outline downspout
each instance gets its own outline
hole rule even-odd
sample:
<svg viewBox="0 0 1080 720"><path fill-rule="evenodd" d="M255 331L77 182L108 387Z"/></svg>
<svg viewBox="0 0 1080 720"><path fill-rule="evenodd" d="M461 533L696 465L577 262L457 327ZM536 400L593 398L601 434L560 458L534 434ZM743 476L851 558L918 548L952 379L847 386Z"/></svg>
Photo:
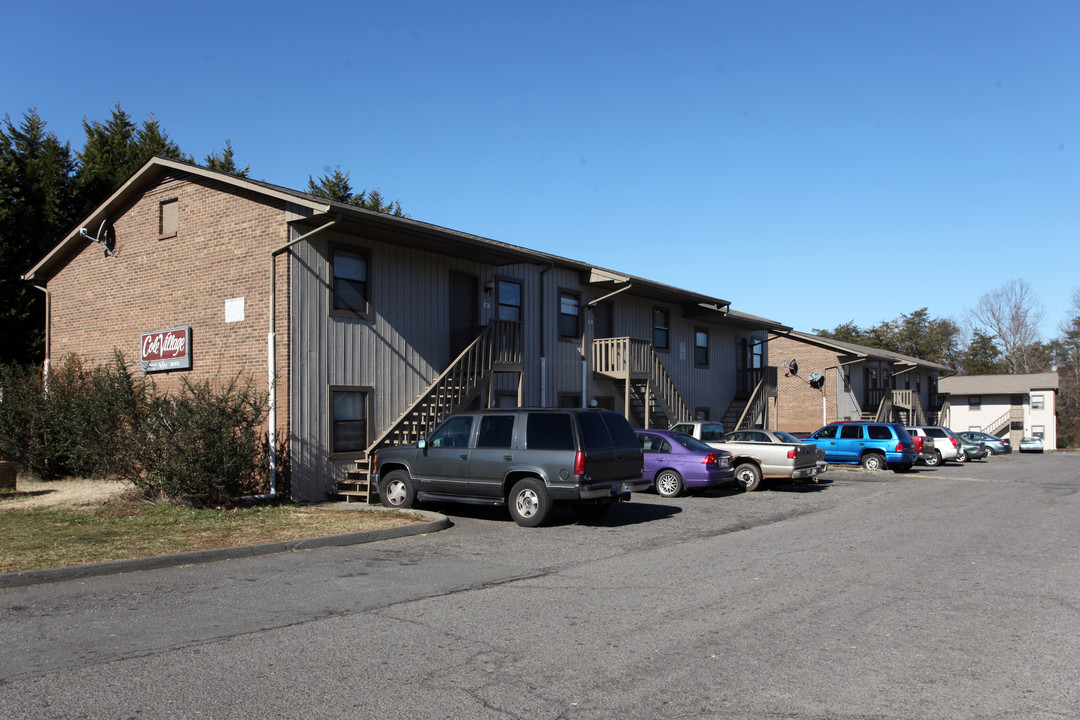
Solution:
<svg viewBox="0 0 1080 720"><path fill-rule="evenodd" d="M47 288L35 284L32 286L42 291L45 295L45 341L43 371L43 381L44 391L47 395L48 390L50 370L51 336L51 294Z"/></svg>
<svg viewBox="0 0 1080 720"><path fill-rule="evenodd" d="M547 398L547 381L546 344L545 339L546 329L545 324L544 277L547 273L554 268L554 263L549 263L547 267L542 268L540 272L540 305L539 309L540 355L540 384L541 400L540 407L548 407Z"/></svg>
<svg viewBox="0 0 1080 720"><path fill-rule="evenodd" d="M275 499L277 495L276 420L276 282L275 261L276 257L302 241L337 224L341 218L340 212L336 218L298 237L273 251L270 257L269 300L268 365L268 455L270 486L269 493L247 497L242 499L255 500Z"/></svg>

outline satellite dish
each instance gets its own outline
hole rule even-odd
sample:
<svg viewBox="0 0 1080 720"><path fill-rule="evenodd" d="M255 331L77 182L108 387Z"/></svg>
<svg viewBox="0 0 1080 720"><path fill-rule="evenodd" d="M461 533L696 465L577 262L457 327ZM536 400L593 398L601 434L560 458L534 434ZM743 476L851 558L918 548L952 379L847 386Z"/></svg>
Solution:
<svg viewBox="0 0 1080 720"><path fill-rule="evenodd" d="M106 257L111 257L115 256L116 235L114 227L106 220L102 221L96 237L90 235L85 227L80 228L80 234L83 238L102 245Z"/></svg>
<svg viewBox="0 0 1080 720"><path fill-rule="evenodd" d="M814 371L808 374L808 379L811 386L816 389L820 389L824 385L825 377L823 373L819 371Z"/></svg>
<svg viewBox="0 0 1080 720"><path fill-rule="evenodd" d="M797 375L798 369L796 359L793 359L788 363L781 366L786 369L793 375Z"/></svg>

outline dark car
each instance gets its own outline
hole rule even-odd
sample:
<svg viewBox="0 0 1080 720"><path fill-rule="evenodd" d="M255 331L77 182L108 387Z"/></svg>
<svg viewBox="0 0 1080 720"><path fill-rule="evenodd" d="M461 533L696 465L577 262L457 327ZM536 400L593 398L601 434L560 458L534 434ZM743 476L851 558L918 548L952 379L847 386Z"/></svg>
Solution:
<svg viewBox="0 0 1080 720"><path fill-rule="evenodd" d="M819 429L802 442L815 444L824 449L826 462L832 463L858 465L870 470L892 469L899 472L909 470L914 464L918 456L911 436L902 425L894 423L846 421L831 424Z"/></svg>
<svg viewBox="0 0 1080 720"><path fill-rule="evenodd" d="M374 471L379 480L379 491L383 504L395 508L410 507L417 501L447 501L508 507L511 516L520 526L535 527L545 520L555 502L568 502L581 519L599 519L614 502L628 500L632 491L644 491L650 483L642 478L642 453L636 435L624 416L605 410L564 410L545 408L494 409L451 415L429 437L414 444L377 450Z"/></svg>
<svg viewBox="0 0 1080 720"><path fill-rule="evenodd" d="M643 451L643 478L651 484L659 495L670 498L680 496L687 488L703 488L734 481L732 455L729 451L714 448L699 440L680 432L657 430L637 430L637 435Z"/></svg>
<svg viewBox="0 0 1080 720"><path fill-rule="evenodd" d="M1011 454L1012 447L1009 439L995 435L979 431L964 431L957 434L958 436L971 441L982 442L990 453L994 455Z"/></svg>

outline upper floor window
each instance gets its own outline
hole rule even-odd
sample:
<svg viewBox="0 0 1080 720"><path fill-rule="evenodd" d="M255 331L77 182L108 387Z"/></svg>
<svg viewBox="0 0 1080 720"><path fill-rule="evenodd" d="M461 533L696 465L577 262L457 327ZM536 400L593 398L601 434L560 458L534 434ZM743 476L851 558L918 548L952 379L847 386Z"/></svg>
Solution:
<svg viewBox="0 0 1080 720"><path fill-rule="evenodd" d="M1031 395L1031 402L1030 406L1032 410L1040 409L1044 409L1044 395Z"/></svg>
<svg viewBox="0 0 1080 720"><path fill-rule="evenodd" d="M559 315L559 333L561 338L572 339L578 339L581 333L580 320L580 295L569 291L560 291L559 296L560 300Z"/></svg>
<svg viewBox="0 0 1080 720"><path fill-rule="evenodd" d="M653 342L654 348L666 350L669 349L670 319L669 310L659 307L653 307Z"/></svg>
<svg viewBox="0 0 1080 720"><path fill-rule="evenodd" d="M499 280L497 284L497 316L499 320L503 320L519 322L522 320L522 286L520 282L508 280Z"/></svg>
<svg viewBox="0 0 1080 720"><path fill-rule="evenodd" d="M707 330L698 328L695 332L694 362L696 367L708 367L709 363L709 339Z"/></svg>
<svg viewBox="0 0 1080 720"><path fill-rule="evenodd" d="M969 410L979 410L981 407L981 395L968 395L968 402Z"/></svg>
<svg viewBox="0 0 1080 720"><path fill-rule="evenodd" d="M332 252L331 261L332 268L331 311L334 314L366 318L370 315L368 272L369 259L366 254L336 250Z"/></svg>
<svg viewBox="0 0 1080 720"><path fill-rule="evenodd" d="M162 201L159 206L159 238L164 239L164 238L175 237L178 233L178 200L174 198L173 199Z"/></svg>

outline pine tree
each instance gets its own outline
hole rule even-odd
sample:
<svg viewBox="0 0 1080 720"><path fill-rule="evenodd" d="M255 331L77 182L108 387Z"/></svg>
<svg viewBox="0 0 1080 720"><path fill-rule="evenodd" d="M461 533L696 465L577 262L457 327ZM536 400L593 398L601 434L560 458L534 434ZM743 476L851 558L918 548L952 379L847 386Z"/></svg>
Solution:
<svg viewBox="0 0 1080 720"><path fill-rule="evenodd" d="M238 177L247 178L250 170L250 165L246 166L242 169L237 166L235 162L233 149L230 140L226 140L226 147L220 152L213 152L206 157L204 164L208 169L226 173Z"/></svg>
<svg viewBox="0 0 1080 720"><path fill-rule="evenodd" d="M317 182L313 177L309 176L308 193L334 201L400 217L410 217L403 211L399 201L386 202L377 188L370 191L363 190L358 193L353 192L348 171L344 173L338 165L332 173L322 175Z"/></svg>
<svg viewBox="0 0 1080 720"><path fill-rule="evenodd" d="M159 156L182 161L187 160L177 144L170 140L152 115L140 128L117 103L107 123L83 121L86 142L78 156L77 205L81 217L91 212L153 156Z"/></svg>
<svg viewBox="0 0 1080 720"><path fill-rule="evenodd" d="M29 110L17 127L7 115L0 131L0 363L29 363L42 361L44 357L44 294L20 278L76 223L71 196L75 164L68 144L60 142L55 134L46 131L46 124L34 110Z"/></svg>

